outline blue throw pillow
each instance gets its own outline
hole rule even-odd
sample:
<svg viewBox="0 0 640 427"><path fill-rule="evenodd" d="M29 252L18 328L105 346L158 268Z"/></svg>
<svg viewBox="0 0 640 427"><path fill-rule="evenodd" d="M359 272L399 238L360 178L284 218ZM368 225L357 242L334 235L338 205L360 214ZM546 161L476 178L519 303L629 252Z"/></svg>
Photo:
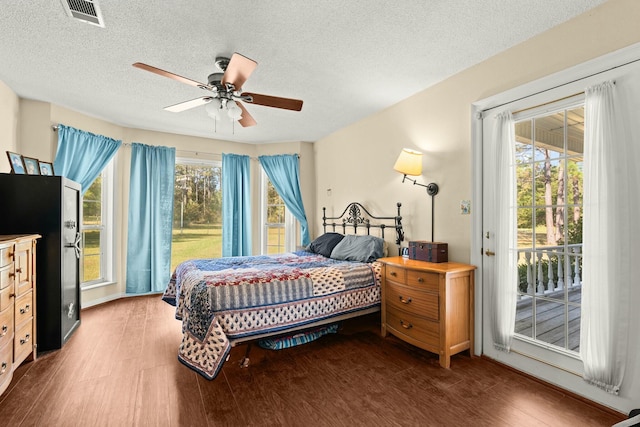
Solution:
<svg viewBox="0 0 640 427"><path fill-rule="evenodd" d="M339 233L329 232L331 233L326 233L316 239L310 243L306 250L319 254L329 258L334 248L345 236Z"/></svg>
<svg viewBox="0 0 640 427"><path fill-rule="evenodd" d="M378 237L367 235L347 235L334 248L331 254L331 258L339 260L343 260L365 262L372 262L379 258L383 257L384 249L384 240Z"/></svg>

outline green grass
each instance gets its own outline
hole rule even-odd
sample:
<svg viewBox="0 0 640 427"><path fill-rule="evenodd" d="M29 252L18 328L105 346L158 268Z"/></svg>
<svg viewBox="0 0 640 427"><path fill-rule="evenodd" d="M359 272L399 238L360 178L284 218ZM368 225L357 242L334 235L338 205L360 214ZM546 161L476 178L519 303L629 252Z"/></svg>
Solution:
<svg viewBox="0 0 640 427"><path fill-rule="evenodd" d="M98 279L100 278L100 231L96 230L89 231L85 231L83 237L84 241L83 254L83 268L81 281L86 282Z"/></svg>
<svg viewBox="0 0 640 427"><path fill-rule="evenodd" d="M174 227L172 238L171 273L179 263L190 259L207 258L216 258L221 257L222 243L221 225L193 225L182 229ZM94 280L100 277L100 262L99 231L87 231L84 235L84 247L83 282ZM277 245L278 233L284 231L271 228L269 236L269 245ZM271 246L268 253L277 253L277 249ZM281 236L282 241L285 236Z"/></svg>
<svg viewBox="0 0 640 427"><path fill-rule="evenodd" d="M173 232L172 241L171 272L180 263L190 259L205 258L216 258L221 256L222 244L222 231L220 225L207 225L205 226L193 225L187 228L174 228Z"/></svg>
<svg viewBox="0 0 640 427"><path fill-rule="evenodd" d="M173 229L172 246L171 271L173 272L178 264L190 259L209 258L217 258L222 256L222 231L220 225L209 225L203 226L193 225L180 230L178 227ZM269 245L276 245L278 241L278 233L284 231L274 228L269 232ZM276 253L281 252L273 247L269 247L269 253ZM285 236L281 236L282 242Z"/></svg>

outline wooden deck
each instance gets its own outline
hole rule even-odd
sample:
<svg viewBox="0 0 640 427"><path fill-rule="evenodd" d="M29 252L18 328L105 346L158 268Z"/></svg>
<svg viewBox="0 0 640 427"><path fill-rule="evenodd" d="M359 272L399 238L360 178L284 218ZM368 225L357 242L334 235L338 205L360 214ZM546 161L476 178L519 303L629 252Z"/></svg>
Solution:
<svg viewBox="0 0 640 427"><path fill-rule="evenodd" d="M581 310L580 306L581 296L581 286L577 286L569 290L569 301L577 305L568 305L568 345L564 346L566 339L564 330L565 320L565 306L562 302L562 291L547 294L536 298L536 339L559 347L578 352L580 343L580 322ZM533 298L524 296L517 302L515 333L533 338Z"/></svg>

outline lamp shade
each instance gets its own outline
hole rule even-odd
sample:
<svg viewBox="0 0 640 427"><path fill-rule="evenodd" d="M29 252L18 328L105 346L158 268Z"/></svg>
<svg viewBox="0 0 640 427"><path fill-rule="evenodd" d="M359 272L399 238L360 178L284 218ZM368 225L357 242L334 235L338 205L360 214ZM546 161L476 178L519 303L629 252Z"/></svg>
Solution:
<svg viewBox="0 0 640 427"><path fill-rule="evenodd" d="M394 166L394 170L406 175L415 176L421 175L422 171L422 153L411 149L404 148L400 154Z"/></svg>

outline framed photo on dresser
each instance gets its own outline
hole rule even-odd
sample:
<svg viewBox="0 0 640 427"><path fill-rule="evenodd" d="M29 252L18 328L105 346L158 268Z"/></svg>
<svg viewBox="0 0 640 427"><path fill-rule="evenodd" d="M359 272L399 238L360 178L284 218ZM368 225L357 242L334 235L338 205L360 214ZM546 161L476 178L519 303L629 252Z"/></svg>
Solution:
<svg viewBox="0 0 640 427"><path fill-rule="evenodd" d="M40 168L38 159L22 156L22 157L26 172L26 174L31 175L40 175Z"/></svg>
<svg viewBox="0 0 640 427"><path fill-rule="evenodd" d="M23 160L22 155L8 151L7 152L8 158L11 166L11 170L13 174L26 174L26 169Z"/></svg>
<svg viewBox="0 0 640 427"><path fill-rule="evenodd" d="M54 176L54 167L52 163L51 162L47 162L39 161L39 165L40 173L42 175Z"/></svg>

